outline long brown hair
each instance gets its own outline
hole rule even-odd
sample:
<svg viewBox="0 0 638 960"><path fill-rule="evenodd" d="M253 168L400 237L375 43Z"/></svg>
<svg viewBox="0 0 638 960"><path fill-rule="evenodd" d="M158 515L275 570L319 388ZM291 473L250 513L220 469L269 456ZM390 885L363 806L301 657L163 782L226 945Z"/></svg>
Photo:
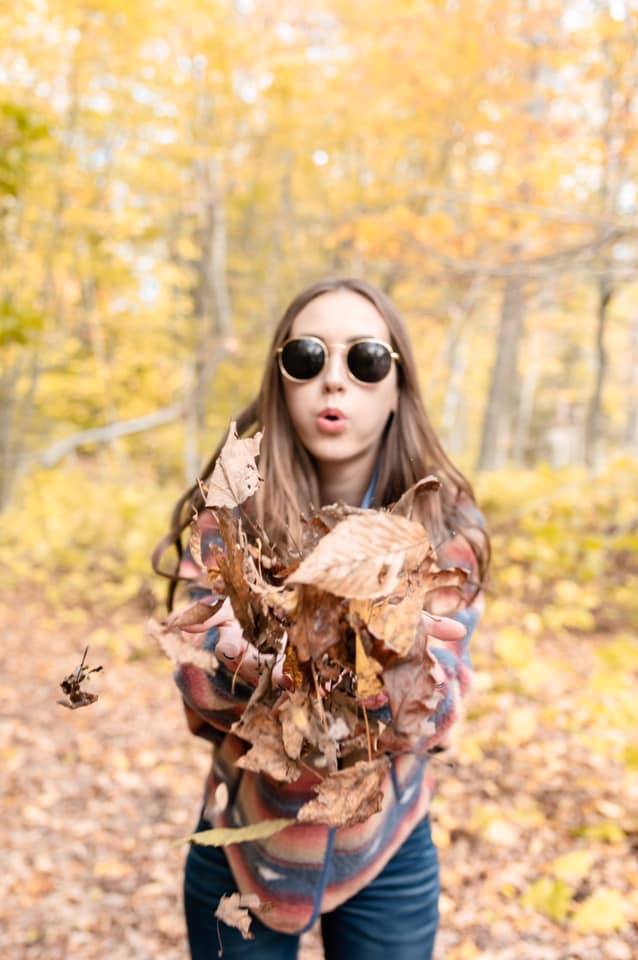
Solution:
<svg viewBox="0 0 638 960"><path fill-rule="evenodd" d="M480 580L484 580L489 562L489 537L467 512L475 502L472 486L445 453L426 412L420 393L416 364L407 328L393 304L385 294L367 282L357 279L328 278L319 281L302 291L288 306L274 332L258 396L236 418L238 434L250 435L263 429L258 468L264 481L255 498L256 517L272 542L288 551L301 541L301 517L320 504L317 470L313 459L300 442L289 417L276 358L276 350L288 337L295 318L307 304L323 294L343 290L354 292L370 301L387 324L391 344L400 356L398 368L399 399L396 413L390 418L382 439L378 477L372 507L385 507L396 501L409 487L428 474L435 474L442 483L439 497L424 497L418 508L419 516L436 542L454 531L466 537L476 555ZM203 505L200 483L209 477L226 437L224 437L203 470L200 478L179 498L172 512L170 531L157 546L153 554L153 569L171 579L167 603L171 606L183 549L182 533ZM160 569L160 560L166 549L172 546L177 551L174 571L168 573Z"/></svg>

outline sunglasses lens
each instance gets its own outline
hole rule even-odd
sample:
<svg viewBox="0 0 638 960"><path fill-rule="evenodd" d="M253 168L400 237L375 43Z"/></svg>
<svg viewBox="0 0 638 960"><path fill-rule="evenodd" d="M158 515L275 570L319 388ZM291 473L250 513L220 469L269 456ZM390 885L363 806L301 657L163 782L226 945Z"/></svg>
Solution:
<svg viewBox="0 0 638 960"><path fill-rule="evenodd" d="M375 383L384 379L390 371L392 360L390 352L384 344L376 341L360 341L352 345L348 351L347 360L350 371L356 379L366 383Z"/></svg>
<svg viewBox="0 0 638 960"><path fill-rule="evenodd" d="M312 379L320 373L324 365L325 357L323 346L318 340L302 338L297 338L286 343L280 355L282 369L293 379L303 381Z"/></svg>

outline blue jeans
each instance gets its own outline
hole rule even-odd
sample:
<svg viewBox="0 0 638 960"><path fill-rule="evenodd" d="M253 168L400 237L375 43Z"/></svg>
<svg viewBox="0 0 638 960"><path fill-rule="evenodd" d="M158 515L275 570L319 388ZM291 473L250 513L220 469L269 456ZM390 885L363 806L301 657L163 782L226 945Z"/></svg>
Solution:
<svg viewBox="0 0 638 960"><path fill-rule="evenodd" d="M430 960L438 924L439 874L437 853L432 840L428 818L419 824L383 870L370 884L339 907L320 918L326 960ZM189 941L192 960L213 960L218 956L231 960L296 960L300 937L272 930L253 917L250 929L254 936L254 940L244 940L238 930L219 922L219 936L223 953L219 953L218 924L214 911L221 896L237 890L235 882L222 849L192 844L186 862L184 899ZM198 830L209 828L208 824L200 822Z"/></svg>

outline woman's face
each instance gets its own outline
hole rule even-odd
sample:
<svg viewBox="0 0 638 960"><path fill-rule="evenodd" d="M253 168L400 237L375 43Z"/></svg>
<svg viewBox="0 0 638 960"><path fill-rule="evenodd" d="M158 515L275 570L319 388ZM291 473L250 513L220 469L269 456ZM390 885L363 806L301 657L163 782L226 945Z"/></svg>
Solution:
<svg viewBox="0 0 638 960"><path fill-rule="evenodd" d="M374 468L383 431L391 413L396 411L398 403L398 375L395 361L385 379L375 383L366 383L353 380L348 372L344 345L361 338L372 338L390 343L390 334L385 321L371 302L350 290L339 290L322 294L304 307L296 317L290 332L289 337L312 336L320 338L328 346L328 358L319 374L309 381L293 382L282 376L284 395L293 425L303 445L317 462L321 487L337 487L344 476L352 477L358 475L365 488Z"/></svg>

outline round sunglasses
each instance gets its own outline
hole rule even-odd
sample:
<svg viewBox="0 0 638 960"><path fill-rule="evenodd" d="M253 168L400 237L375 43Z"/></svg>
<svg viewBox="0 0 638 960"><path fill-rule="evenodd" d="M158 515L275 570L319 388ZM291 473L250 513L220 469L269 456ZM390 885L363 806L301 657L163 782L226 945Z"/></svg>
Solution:
<svg viewBox="0 0 638 960"><path fill-rule="evenodd" d="M348 374L353 381L364 383L377 383L383 380L390 371L393 360L399 361L399 354L388 344L375 338L359 338L348 344L334 344L330 349L340 348L346 350L346 361ZM327 345L318 336L292 337L285 341L276 351L279 368L283 376L294 382L303 382L311 380L320 374L327 360L330 351Z"/></svg>

